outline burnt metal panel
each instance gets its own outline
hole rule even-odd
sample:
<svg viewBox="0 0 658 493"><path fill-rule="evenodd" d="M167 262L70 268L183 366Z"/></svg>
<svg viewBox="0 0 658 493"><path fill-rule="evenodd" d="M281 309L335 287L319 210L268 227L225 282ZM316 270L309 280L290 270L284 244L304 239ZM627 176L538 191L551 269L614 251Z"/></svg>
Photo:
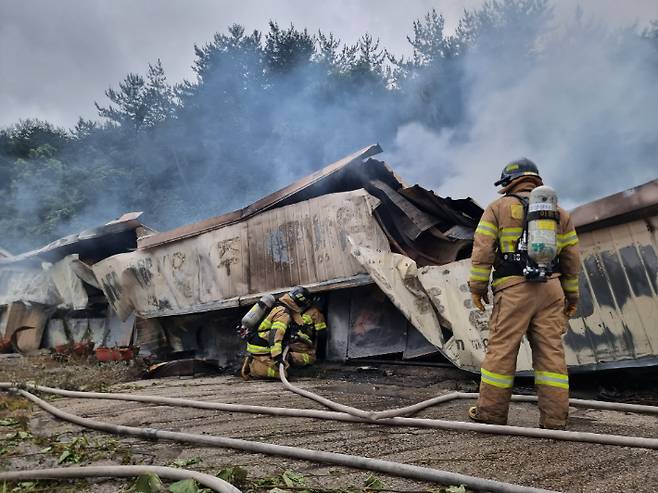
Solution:
<svg viewBox="0 0 658 493"><path fill-rule="evenodd" d="M406 349L407 331L407 321L400 311L396 308L379 288L372 286L355 289L352 293L350 311L350 329L347 355L349 359L368 357L396 353L401 353Z"/></svg>
<svg viewBox="0 0 658 493"><path fill-rule="evenodd" d="M333 291L328 295L327 312L326 312L328 328L327 335L327 359L331 361L347 361L348 342L350 327L350 308L353 290L346 290Z"/></svg>
<svg viewBox="0 0 658 493"><path fill-rule="evenodd" d="M242 299L254 294L284 290L300 284L324 290L331 284L348 286L362 280L357 277L365 271L352 254L353 244L388 250L388 241L371 213L378 200L362 190L325 195L310 200L264 212L245 221L227 226L193 237L152 248L110 257L94 265L93 269L111 305L123 319L134 310L140 317L148 318L222 309L241 305Z"/></svg>
<svg viewBox="0 0 658 493"><path fill-rule="evenodd" d="M411 359L441 352L432 344L411 324L407 324L407 335L406 346L403 355L403 359Z"/></svg>
<svg viewBox="0 0 658 493"><path fill-rule="evenodd" d="M572 218L579 231L583 232L632 221L639 218L655 215L658 211L658 178L639 186L626 190L580 206L572 211Z"/></svg>

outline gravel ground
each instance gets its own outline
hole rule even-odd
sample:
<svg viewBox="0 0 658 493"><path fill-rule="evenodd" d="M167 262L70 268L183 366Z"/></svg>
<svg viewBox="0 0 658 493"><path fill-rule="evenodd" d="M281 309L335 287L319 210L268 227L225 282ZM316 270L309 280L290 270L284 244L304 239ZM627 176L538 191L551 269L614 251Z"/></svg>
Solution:
<svg viewBox="0 0 658 493"><path fill-rule="evenodd" d="M566 492L658 491L658 452L650 450L437 430L389 427L295 418L282 418L101 400L57 398L52 402L66 411L86 417L120 424L217 435L379 458ZM84 432L90 442L108 450L94 460L165 465L186 460L197 463L188 467L217 473L222 468L237 466L245 467L251 479L273 477L288 469L302 474L311 486L327 488L363 488L369 472L251 454L216 448L196 448L169 442L152 442L122 438L116 440L97 432ZM297 385L343 403L366 409L378 410L410 404L452 390L475 390L476 384L472 376L453 369L424 367L389 366L363 372L354 367L325 368L312 375L294 379ZM265 381L244 381L234 376L225 375L192 379L174 378L115 384L111 390L232 403L323 409L318 405L283 389L281 383ZM52 454L38 454L48 440L67 441L82 434L78 427L54 420L41 411L35 410L28 417L27 430L42 442L15 452L0 464L5 469L56 465L58 459ZM573 408L571 415L570 430L651 437L658 438L658 419L654 416ZM464 420L470 402L461 400L423 411L418 417ZM539 414L534 404L512 404L509 424L536 427ZM398 490L431 490L437 486L378 475L387 488ZM95 492L116 491L121 483L105 481L91 485L86 490Z"/></svg>

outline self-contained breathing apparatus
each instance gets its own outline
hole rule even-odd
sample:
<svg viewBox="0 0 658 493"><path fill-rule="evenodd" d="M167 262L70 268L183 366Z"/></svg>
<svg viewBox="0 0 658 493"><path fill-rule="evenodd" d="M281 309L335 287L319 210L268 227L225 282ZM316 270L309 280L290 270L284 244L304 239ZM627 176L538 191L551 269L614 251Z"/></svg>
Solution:
<svg viewBox="0 0 658 493"><path fill-rule="evenodd" d="M542 185L533 189L528 197L510 193L506 194L517 199L523 204L524 215L522 231L517 241L513 252L503 252L499 249L494 264L494 278L498 278L510 276L523 276L530 282L544 282L549 279L552 274L559 271L557 233L560 220L556 192L550 187Z"/></svg>
<svg viewBox="0 0 658 493"><path fill-rule="evenodd" d="M293 342L297 338L309 341L310 335L306 329L307 324L301 325L295 322L294 316L292 316L290 308L270 294L266 294L255 304L250 309L241 320L240 324L237 329L239 337L245 341L249 341L257 335L260 324L275 306L281 306L291 315L291 319L287 333L285 342ZM316 300L312 298L308 290L298 285L288 293L298 306L305 309L311 306ZM268 341L271 345L272 341Z"/></svg>

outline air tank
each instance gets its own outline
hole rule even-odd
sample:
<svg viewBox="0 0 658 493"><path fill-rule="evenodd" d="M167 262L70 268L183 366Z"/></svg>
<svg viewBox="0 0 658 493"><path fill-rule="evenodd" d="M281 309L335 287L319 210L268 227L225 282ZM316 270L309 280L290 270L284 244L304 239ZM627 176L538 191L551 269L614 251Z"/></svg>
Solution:
<svg viewBox="0 0 658 493"><path fill-rule="evenodd" d="M255 304L250 309L241 320L242 327L252 330L255 329L260 322L274 305L276 301L275 297L270 294L266 294Z"/></svg>
<svg viewBox="0 0 658 493"><path fill-rule="evenodd" d="M557 195L554 189L548 186L539 186L532 190L529 198L527 223L528 239L528 256L543 270L548 268L557 255L557 234L559 218L557 202Z"/></svg>

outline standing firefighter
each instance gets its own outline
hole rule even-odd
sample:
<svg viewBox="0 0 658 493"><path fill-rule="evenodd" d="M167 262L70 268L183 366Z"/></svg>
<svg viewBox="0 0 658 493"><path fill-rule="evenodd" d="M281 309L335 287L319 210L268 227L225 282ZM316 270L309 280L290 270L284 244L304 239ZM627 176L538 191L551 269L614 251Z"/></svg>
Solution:
<svg viewBox="0 0 658 493"><path fill-rule="evenodd" d="M288 293L278 299L269 313L260 323L257 330L247 336L247 349L248 355L243 366L242 376L279 378L279 365L282 361L285 348L289 348L287 365L302 366L313 364L316 359L316 350L318 341L325 332L327 326L323 314L313 304L309 291L304 287L296 286Z"/></svg>
<svg viewBox="0 0 658 493"><path fill-rule="evenodd" d="M477 421L496 424L506 424L518 353L522 337L526 334L531 347L536 388L538 392L541 428L564 429L568 419L568 377L562 338L567 326L567 319L575 314L578 298L578 281L580 266L578 240L570 214L557 206L557 199L553 190L544 186L535 163L524 158L507 164L495 186L502 185L502 197L490 204L484 212L475 233L469 285L474 306L484 312L483 303L488 303L487 292L492 267L494 305L489 325L490 333L486 356L481 368L480 396L476 407L469 408L469 417Z"/></svg>

